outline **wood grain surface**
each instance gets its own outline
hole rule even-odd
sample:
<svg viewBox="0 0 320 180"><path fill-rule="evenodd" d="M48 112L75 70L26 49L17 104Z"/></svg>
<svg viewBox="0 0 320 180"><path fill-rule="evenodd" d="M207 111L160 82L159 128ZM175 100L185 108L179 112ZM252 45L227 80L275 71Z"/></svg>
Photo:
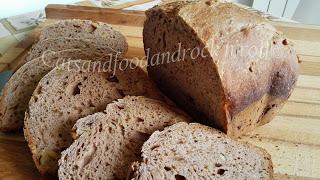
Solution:
<svg viewBox="0 0 320 180"><path fill-rule="evenodd" d="M289 100L280 113L272 122L255 130L239 139L248 142L264 148L271 154L277 179L320 179L320 27L307 25L276 22L272 22L279 30L283 31L294 44L301 60L300 69L300 75L297 86ZM47 17L60 19L69 18L93 19L107 22L113 25L114 29L121 31L126 37L129 44L129 50L128 57L141 59L144 60L144 55L142 37L142 24L144 20L143 12L127 11L106 9L100 10L89 8L52 5L47 8ZM22 134L14 135L8 135L0 134L0 179L39 179L40 177L34 168L30 153L24 141ZM28 41L12 50L11 55L7 56L6 62L0 62L13 69L23 55L20 51L29 47L35 39L40 27ZM50 20L41 25L44 26L54 21Z"/></svg>

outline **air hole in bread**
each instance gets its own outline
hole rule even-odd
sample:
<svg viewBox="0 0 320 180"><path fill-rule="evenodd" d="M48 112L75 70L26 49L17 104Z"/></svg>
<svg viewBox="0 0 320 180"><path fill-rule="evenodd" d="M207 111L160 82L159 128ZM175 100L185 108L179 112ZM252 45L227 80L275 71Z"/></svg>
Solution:
<svg viewBox="0 0 320 180"><path fill-rule="evenodd" d="M139 122L144 122L144 119L138 117L136 121Z"/></svg>
<svg viewBox="0 0 320 180"><path fill-rule="evenodd" d="M215 167L221 167L222 165L223 164L217 163L215 163Z"/></svg>
<svg viewBox="0 0 320 180"><path fill-rule="evenodd" d="M171 169L171 168L166 166L163 168L167 171L170 171Z"/></svg>
<svg viewBox="0 0 320 180"><path fill-rule="evenodd" d="M252 72L253 72L252 67L249 67L249 71Z"/></svg>
<svg viewBox="0 0 320 180"><path fill-rule="evenodd" d="M178 180L185 180L187 179L183 176L178 174L176 176L175 174L175 179Z"/></svg>
<svg viewBox="0 0 320 180"><path fill-rule="evenodd" d="M101 132L102 132L103 128L102 129L102 124L99 124L99 128L98 131Z"/></svg>
<svg viewBox="0 0 320 180"><path fill-rule="evenodd" d="M226 170L224 169L218 169L217 174L222 175L224 174Z"/></svg>
<svg viewBox="0 0 320 180"><path fill-rule="evenodd" d="M161 146L159 145L154 145L151 149L151 151Z"/></svg>
<svg viewBox="0 0 320 180"><path fill-rule="evenodd" d="M32 98L34 102L37 102L38 100L39 99L35 96L32 97Z"/></svg>
<svg viewBox="0 0 320 180"><path fill-rule="evenodd" d="M82 84L81 82L79 83L75 86L74 87L72 93L73 96L80 94L80 90L79 86L83 85Z"/></svg>
<svg viewBox="0 0 320 180"><path fill-rule="evenodd" d="M108 131L111 135L112 131L112 128L110 127L109 126Z"/></svg>
<svg viewBox="0 0 320 180"><path fill-rule="evenodd" d="M90 33L92 33L98 28L96 26L92 24L91 26Z"/></svg>
<svg viewBox="0 0 320 180"><path fill-rule="evenodd" d="M124 109L124 106L120 105L117 105L117 106L120 110Z"/></svg>

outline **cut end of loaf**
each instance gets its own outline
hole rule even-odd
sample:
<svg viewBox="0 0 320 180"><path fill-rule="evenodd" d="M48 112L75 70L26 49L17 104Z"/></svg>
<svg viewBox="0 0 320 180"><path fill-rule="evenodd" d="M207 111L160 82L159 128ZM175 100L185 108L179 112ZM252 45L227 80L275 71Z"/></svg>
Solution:
<svg viewBox="0 0 320 180"><path fill-rule="evenodd" d="M167 128L160 132L158 131L152 134L150 138L143 144L142 153L143 160L139 163L135 163L133 167L133 179L198 179L202 178L207 179L273 179L273 169L270 155L262 149L233 140L221 132L206 126L194 123L178 123Z"/></svg>

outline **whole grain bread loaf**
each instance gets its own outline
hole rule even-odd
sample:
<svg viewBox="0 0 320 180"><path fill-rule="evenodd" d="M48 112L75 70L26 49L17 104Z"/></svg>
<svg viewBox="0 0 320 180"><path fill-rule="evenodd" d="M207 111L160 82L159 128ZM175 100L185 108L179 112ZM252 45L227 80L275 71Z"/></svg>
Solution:
<svg viewBox="0 0 320 180"><path fill-rule="evenodd" d="M97 112L103 111L108 104L115 100L123 97L127 95L141 95L152 98L162 100L162 96L149 79L147 75L139 68L132 64L128 60L118 61L94 61L75 60L59 65L42 78L34 91L29 103L29 107L25 115L25 121L24 134L32 153L34 161L39 171L43 174L49 173L56 175L58 167L58 160L60 157L60 152L66 149L73 142L70 132L73 126L78 119Z"/></svg>
<svg viewBox="0 0 320 180"><path fill-rule="evenodd" d="M102 60L109 60L109 57L104 57L104 54L96 52L91 49L70 49L57 52L49 52L45 54L41 57L34 59L28 62L21 67L16 71L5 85L2 91L2 95L0 97L0 131L4 132L15 131L21 130L23 126L24 115L26 110L28 106L29 101L38 83L41 79L44 76L56 66L63 63L73 59L79 59Z"/></svg>
<svg viewBox="0 0 320 180"><path fill-rule="evenodd" d="M161 130L165 127L180 122L190 121L185 115L178 110L160 101L151 99L144 97L128 96L108 105L105 111L90 115L77 121L74 127L78 137L69 148L62 152L62 156L59 162L59 169L58 171L59 179L126 179L131 163L140 159L140 154L142 145L154 131Z"/></svg>
<svg viewBox="0 0 320 180"><path fill-rule="evenodd" d="M89 20L70 19L66 20L62 20L48 26L43 29L40 35L40 40L56 38L65 37L72 38L93 39L91 40L101 41L105 45L111 47L115 50L120 52L124 54L126 53L128 48L126 40L124 36L119 32L115 30L109 25L105 23L101 22L94 22Z"/></svg>
<svg viewBox="0 0 320 180"><path fill-rule="evenodd" d="M216 127L230 135L237 136L269 122L281 108L292 92L298 78L298 60L292 45L284 35L276 30L268 21L257 14L221 0L201 0L199 1L179 1L167 3L154 7L146 12L147 18L144 25L143 36L145 52L148 56L148 74L154 80L164 93L189 113L196 119L203 120L202 123Z"/></svg>
<svg viewBox="0 0 320 180"><path fill-rule="evenodd" d="M195 123L187 123L181 122L166 128L162 132L157 131L153 133L149 139L143 144L142 151L143 161L133 164L133 168L132 179L146 179L150 180L163 179L223 179L227 180L236 179L249 179L262 180L273 179L273 169L270 155L262 149L248 144L239 142L230 138L223 133L210 127Z"/></svg>

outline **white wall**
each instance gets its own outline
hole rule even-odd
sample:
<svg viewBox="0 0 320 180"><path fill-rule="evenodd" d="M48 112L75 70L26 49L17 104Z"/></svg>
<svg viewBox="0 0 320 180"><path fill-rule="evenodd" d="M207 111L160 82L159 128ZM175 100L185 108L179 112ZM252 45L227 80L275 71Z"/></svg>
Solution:
<svg viewBox="0 0 320 180"><path fill-rule="evenodd" d="M249 6L252 6L253 0L233 0L231 1L235 2Z"/></svg>
<svg viewBox="0 0 320 180"><path fill-rule="evenodd" d="M292 19L298 21L302 23L309 24L313 24L320 25L320 0L301 0L299 5L294 14Z"/></svg>
<svg viewBox="0 0 320 180"><path fill-rule="evenodd" d="M35 11L39 10L43 10L46 5L49 4L69 4L81 1L79 0L0 0L0 19L12 16L19 15L26 13Z"/></svg>

